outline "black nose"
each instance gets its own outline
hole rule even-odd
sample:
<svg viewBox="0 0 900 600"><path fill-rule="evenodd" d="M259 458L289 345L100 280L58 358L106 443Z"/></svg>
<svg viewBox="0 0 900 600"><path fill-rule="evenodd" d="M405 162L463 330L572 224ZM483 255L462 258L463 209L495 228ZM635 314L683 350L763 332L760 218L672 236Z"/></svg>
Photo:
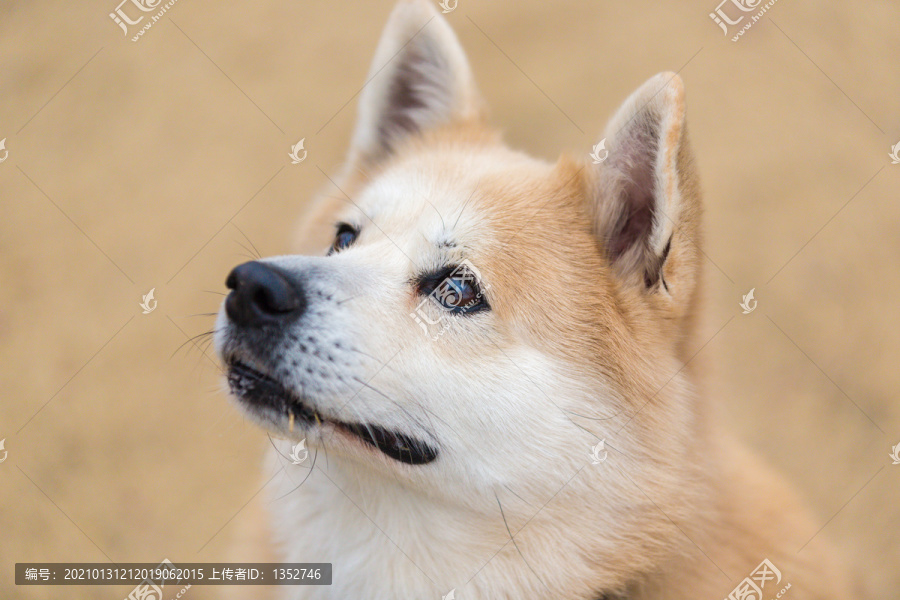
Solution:
<svg viewBox="0 0 900 600"><path fill-rule="evenodd" d="M302 291L299 286L288 279L285 274L273 267L257 261L251 261L235 267L228 276L225 284L231 291L225 301L226 314L236 324L244 326L260 326L270 324L283 324L296 319L303 313L306 303Z"/></svg>

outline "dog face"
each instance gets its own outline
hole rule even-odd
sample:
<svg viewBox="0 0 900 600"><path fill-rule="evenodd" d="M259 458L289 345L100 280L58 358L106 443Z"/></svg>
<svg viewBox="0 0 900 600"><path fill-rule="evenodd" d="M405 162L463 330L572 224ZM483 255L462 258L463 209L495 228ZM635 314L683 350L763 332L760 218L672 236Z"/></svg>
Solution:
<svg viewBox="0 0 900 600"><path fill-rule="evenodd" d="M216 344L227 369L231 391L246 414L277 435L307 442L368 471L402 481L405 486L486 511L495 510L494 490L504 485L541 503L590 458L588 452L608 426L636 419L621 449L642 453L651 445L648 435L684 436L684 383L678 378L655 402L650 402L679 369L690 334L697 280L697 197L683 125L683 93L679 77L664 73L645 83L623 106L605 131L608 158L599 165L589 158L563 158L552 165L507 149L486 125L470 68L449 25L425 3L411 2L396 8L376 54L370 81L362 93L356 130L344 174L331 181L337 194L319 200L301 238L312 255L286 255L239 265L228 277L230 293L218 318Z"/></svg>

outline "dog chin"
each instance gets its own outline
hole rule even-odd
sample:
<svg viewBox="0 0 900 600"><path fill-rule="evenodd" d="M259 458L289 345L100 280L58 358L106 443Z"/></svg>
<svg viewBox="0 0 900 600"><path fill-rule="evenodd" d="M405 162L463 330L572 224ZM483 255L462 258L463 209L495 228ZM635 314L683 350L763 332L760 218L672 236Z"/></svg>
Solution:
<svg viewBox="0 0 900 600"><path fill-rule="evenodd" d="M288 439L298 439L300 435L315 429L321 434L330 431L342 434L398 462L410 465L422 465L432 462L437 458L438 452L434 446L404 433L367 423L354 423L337 420L324 415L312 408L311 403L275 379L240 360L234 358L227 360L227 380L231 392L245 412L262 427Z"/></svg>

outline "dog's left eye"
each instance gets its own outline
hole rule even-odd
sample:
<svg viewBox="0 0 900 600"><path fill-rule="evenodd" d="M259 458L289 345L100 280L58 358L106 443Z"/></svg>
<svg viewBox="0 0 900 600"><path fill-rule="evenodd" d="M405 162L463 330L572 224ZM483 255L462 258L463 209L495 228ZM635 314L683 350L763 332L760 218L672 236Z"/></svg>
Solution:
<svg viewBox="0 0 900 600"><path fill-rule="evenodd" d="M359 234L358 230L346 223L339 223L335 239L328 253L329 255L333 253L344 249L352 245L356 240Z"/></svg>
<svg viewBox="0 0 900 600"><path fill-rule="evenodd" d="M464 264L425 277L420 281L419 292L430 297L444 309L456 314L469 314L490 308L483 290L475 272Z"/></svg>

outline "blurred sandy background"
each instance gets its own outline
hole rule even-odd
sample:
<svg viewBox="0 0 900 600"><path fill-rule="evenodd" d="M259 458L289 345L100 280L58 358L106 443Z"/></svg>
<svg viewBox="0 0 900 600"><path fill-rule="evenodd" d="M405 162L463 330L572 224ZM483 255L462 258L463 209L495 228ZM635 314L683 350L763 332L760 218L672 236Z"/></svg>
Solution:
<svg viewBox="0 0 900 600"><path fill-rule="evenodd" d="M355 115L355 101L392 2L179 1L135 44L108 17L117 0L72 3L31 0L0 6L0 135L10 155L0 166L0 433L10 454L0 466L0 598L123 598L129 587L14 587L13 563L31 561L222 561L245 504L258 491L265 436L227 404L214 360L184 341L210 328L217 309L228 269L247 258L248 239L264 255L286 252L298 209L327 182L315 166L332 173L341 161ZM697 358L710 373L705 386L741 436L778 466L806 493L827 535L865 566L870 585L880 598L895 597L900 583L900 470L887 456L900 439L900 312L900 205L897 200L900 169L887 155L900 138L900 5L890 1L828 3L782 0L736 44L708 18L717 1L460 2L449 18L466 48L483 91L511 144L552 160L560 150L587 153L618 104L652 73L680 69L687 86L691 134L705 188L708 305L703 339L713 338ZM304 137L307 161L292 166L287 151ZM154 287L159 308L145 316L137 304ZM753 287L759 306L744 316L737 303ZM195 586L188 598L213 598L215 591Z"/></svg>

